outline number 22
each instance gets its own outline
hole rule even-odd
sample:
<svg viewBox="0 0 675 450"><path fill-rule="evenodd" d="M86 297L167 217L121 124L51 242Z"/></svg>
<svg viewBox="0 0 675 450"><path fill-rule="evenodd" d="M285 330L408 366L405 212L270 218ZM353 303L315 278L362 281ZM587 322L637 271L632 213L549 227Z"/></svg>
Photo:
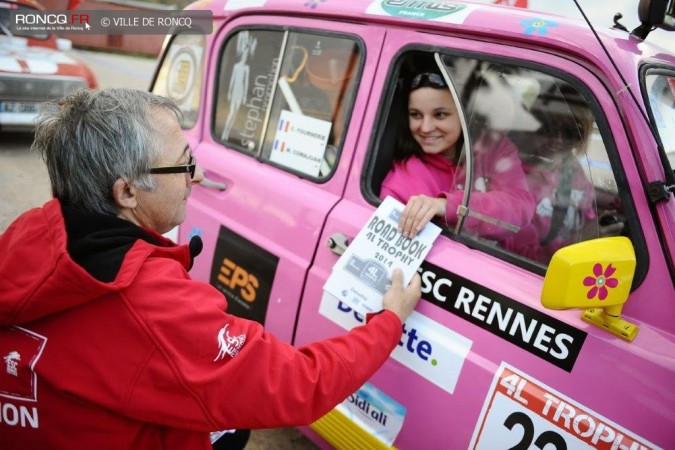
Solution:
<svg viewBox="0 0 675 450"><path fill-rule="evenodd" d="M523 428L523 436L519 443L508 450L528 450L533 440L535 431L533 422L529 416L521 412L514 412L508 416L503 424L511 431L515 425L521 425ZM540 434L534 442L534 445L541 450L548 444L552 444L557 450L567 450L567 446L563 436L553 431L549 430Z"/></svg>

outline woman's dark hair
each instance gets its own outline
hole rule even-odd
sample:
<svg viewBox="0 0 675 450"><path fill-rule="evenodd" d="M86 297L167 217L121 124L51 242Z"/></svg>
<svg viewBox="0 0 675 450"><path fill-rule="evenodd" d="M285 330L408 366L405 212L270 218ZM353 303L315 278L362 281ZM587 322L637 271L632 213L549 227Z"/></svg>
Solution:
<svg viewBox="0 0 675 450"><path fill-rule="evenodd" d="M413 137L410 131L408 112L409 97L412 92L418 89L426 87L441 90L447 90L449 89L442 75L436 72L422 72L403 80L399 89L400 95L406 101L400 102L400 110L398 114L399 118L397 126L396 147L394 154L394 161L403 161L413 156L420 158L424 158L425 154L419 144ZM464 141L462 133L457 142L457 148L461 150Z"/></svg>

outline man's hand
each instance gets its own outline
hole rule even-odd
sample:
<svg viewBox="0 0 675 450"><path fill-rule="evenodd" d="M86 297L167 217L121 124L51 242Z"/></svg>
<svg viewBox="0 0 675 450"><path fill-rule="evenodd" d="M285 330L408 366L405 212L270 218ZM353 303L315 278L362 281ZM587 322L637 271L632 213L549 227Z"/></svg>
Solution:
<svg viewBox="0 0 675 450"><path fill-rule="evenodd" d="M417 195L410 198L403 211L399 223L399 231L405 236L412 238L417 235L432 218L436 216L444 217L446 212L447 199L430 197L425 195Z"/></svg>
<svg viewBox="0 0 675 450"><path fill-rule="evenodd" d="M391 286L384 296L383 301L383 309L390 310L396 314L400 319L402 323L404 322L415 308L421 296L421 278L416 272L407 287L403 288L403 273L399 268L393 270L392 278L392 282Z"/></svg>

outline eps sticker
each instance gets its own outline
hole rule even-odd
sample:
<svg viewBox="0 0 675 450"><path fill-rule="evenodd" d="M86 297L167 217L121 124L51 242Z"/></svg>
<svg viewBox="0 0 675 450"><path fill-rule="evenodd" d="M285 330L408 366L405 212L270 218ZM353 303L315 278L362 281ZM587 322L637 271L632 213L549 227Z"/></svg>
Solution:
<svg viewBox="0 0 675 450"><path fill-rule="evenodd" d="M404 324L402 336L398 346L393 350L391 357L416 373L449 393L453 393L464 362L472 345L472 341L448 328L421 314L413 311ZM343 328L349 330L366 322L364 316L355 311L336 297L324 292L318 312Z"/></svg>
<svg viewBox="0 0 675 450"><path fill-rule="evenodd" d="M562 369L571 372L587 335L586 333L524 304L425 261L418 270L422 279L422 298L551 363Z"/></svg>
<svg viewBox="0 0 675 450"><path fill-rule="evenodd" d="M210 283L226 295L228 302L228 313L264 324L269 298L277 267L279 258L221 225L212 263L210 278Z"/></svg>
<svg viewBox="0 0 675 450"><path fill-rule="evenodd" d="M366 14L380 15L425 20L432 20L459 24L464 22L469 13L475 9L474 5L469 5L460 3L440 0L440 1L397 0L396 0L374 0L366 10Z"/></svg>
<svg viewBox="0 0 675 450"><path fill-rule="evenodd" d="M489 450L497 448L526 449L531 448L565 450L584 450L590 447L599 450L645 450L658 448L651 443L578 403L503 362L496 374L485 402L469 448L477 450Z"/></svg>

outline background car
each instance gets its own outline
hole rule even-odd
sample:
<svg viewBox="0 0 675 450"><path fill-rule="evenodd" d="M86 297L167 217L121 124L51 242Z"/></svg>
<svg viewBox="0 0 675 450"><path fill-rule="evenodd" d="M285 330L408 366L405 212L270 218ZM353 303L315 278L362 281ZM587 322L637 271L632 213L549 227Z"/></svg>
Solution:
<svg viewBox="0 0 675 450"><path fill-rule="evenodd" d="M11 33L9 25L12 11L25 9L30 10L44 10L42 6L32 0L0 0L0 129L32 129L34 120L37 114L39 103L63 96L80 88L97 88L97 80L88 67L66 52L71 49L71 41L50 34L26 36L15 35Z"/></svg>

